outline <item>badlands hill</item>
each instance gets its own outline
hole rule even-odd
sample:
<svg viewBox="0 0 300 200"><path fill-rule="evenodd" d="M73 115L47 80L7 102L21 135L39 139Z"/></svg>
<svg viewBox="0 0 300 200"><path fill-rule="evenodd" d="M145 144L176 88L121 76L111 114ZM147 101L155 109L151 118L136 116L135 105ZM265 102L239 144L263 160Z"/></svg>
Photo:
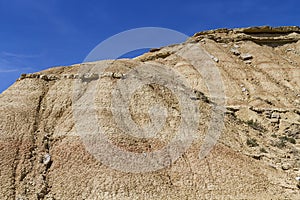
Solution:
<svg viewBox="0 0 300 200"><path fill-rule="evenodd" d="M24 74L7 90L0 95L0 200L16 199L20 200L43 199L209 199L300 199L300 148L300 27L253 27L237 29L221 29L197 33L184 43L156 49L136 58L80 64L66 67L57 67L33 74ZM185 116L192 112L183 113L185 104L190 102L196 106L201 115L195 117L197 139L193 140L179 157L157 169L147 164L140 172L138 165L127 166L127 158L113 161L119 165L113 167L100 159L87 144L93 145L93 136L78 133L78 128L92 129L98 121L111 144L123 151L147 158L154 152L164 148L176 135ZM179 96L162 84L154 83L146 84L135 91L127 102L129 115L138 126L156 130L146 124L155 123L155 113L160 113L161 109L148 113L149 107L158 104L163 106L168 115L163 121L159 117L156 123L165 122L155 137L141 137L129 134L130 130L118 127L117 121L128 121L128 117L116 119L116 113L124 111L118 105L111 109L114 88L126 81L128 72L142 65L149 66L159 66L180 75L186 82L183 93L191 98L180 103ZM215 109L220 101L212 95L216 91L223 91L224 103L220 121L212 121ZM203 157L199 160L199 155L211 127L216 127L215 134L211 135L210 142ZM220 76L210 77L196 70L198 66L206 72L213 68L217 69ZM86 113L93 112L85 108L91 100L96 111L96 120ZM94 67L110 65L101 73L96 72ZM161 73L161 80L173 82L167 77L168 73ZM108 160L114 156L107 149ZM115 103L120 102L124 99L115 97ZM221 135L217 133L221 126ZM107 148L104 143L102 150ZM173 153L168 156L172 159Z"/></svg>

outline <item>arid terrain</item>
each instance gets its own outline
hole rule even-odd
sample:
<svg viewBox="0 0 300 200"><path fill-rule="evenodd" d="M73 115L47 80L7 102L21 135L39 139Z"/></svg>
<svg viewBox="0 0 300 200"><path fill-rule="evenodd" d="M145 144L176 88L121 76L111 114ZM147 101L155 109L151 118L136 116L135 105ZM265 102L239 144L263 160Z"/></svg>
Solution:
<svg viewBox="0 0 300 200"><path fill-rule="evenodd" d="M57 67L32 74L24 74L8 89L0 95L0 200L63 199L179 199L300 199L300 27L253 27L236 29L220 29L197 33L184 43L151 50L147 53L133 59L124 59L113 61L102 61ZM197 134L199 138L174 162L162 169L139 173L134 173L113 169L100 161L88 151L81 136L77 133L76 122L81 121L80 114L74 115L74 100L82 98L87 101L84 96L74 97L74 83L85 80L81 75L82 70L108 64L110 65L103 74L95 76L91 70L83 87L88 88L92 85L97 85L93 98L97 112L97 117L111 142L124 150L141 154L161 149L174 137L180 123L182 106L172 92L161 86L153 84L146 85L135 92L128 104L131 117L134 122L142 126L152 121L148 113L149 106L157 102L166 107L166 112L171 113L157 138L139 138L120 131L115 122L113 113L110 109L112 96L111 92L117 83L125 79L128 71L142 64L157 64L173 71L185 78L194 94L191 98L197 105L200 112ZM199 159L199 153L211 120L211 111L215 104L203 75L196 70L193 61L196 47L203 49L210 60L205 62L215 65L219 71L222 80L215 80L211 77L212 83L217 82L224 86L225 108L224 115L224 127L221 134L213 148L203 159ZM183 49L185 57L180 56ZM76 108L82 109L79 104Z"/></svg>

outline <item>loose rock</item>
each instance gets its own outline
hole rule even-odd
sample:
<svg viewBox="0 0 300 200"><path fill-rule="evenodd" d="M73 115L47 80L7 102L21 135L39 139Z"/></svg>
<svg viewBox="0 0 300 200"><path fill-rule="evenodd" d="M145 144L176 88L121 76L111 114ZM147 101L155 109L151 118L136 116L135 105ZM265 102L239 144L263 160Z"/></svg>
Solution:
<svg viewBox="0 0 300 200"><path fill-rule="evenodd" d="M49 154L45 154L47 155L44 155L43 159L43 163L44 165L48 165L50 163L51 159L51 155Z"/></svg>
<svg viewBox="0 0 300 200"><path fill-rule="evenodd" d="M237 56L241 54L237 49L233 48L230 50L234 55L236 55Z"/></svg>
<svg viewBox="0 0 300 200"><path fill-rule="evenodd" d="M240 58L245 61L246 60L254 59L252 58L254 57L250 54L242 54L241 53Z"/></svg>
<svg viewBox="0 0 300 200"><path fill-rule="evenodd" d="M286 163L282 165L282 169L285 170L289 170L291 167L292 166L288 163Z"/></svg>
<svg viewBox="0 0 300 200"><path fill-rule="evenodd" d="M280 119L280 114L278 113L273 112L271 116L271 118Z"/></svg>
<svg viewBox="0 0 300 200"><path fill-rule="evenodd" d="M123 74L122 73L114 72L112 75L113 78L119 79L123 77Z"/></svg>
<svg viewBox="0 0 300 200"><path fill-rule="evenodd" d="M219 62L219 59L213 56L213 55L209 56L217 63Z"/></svg>

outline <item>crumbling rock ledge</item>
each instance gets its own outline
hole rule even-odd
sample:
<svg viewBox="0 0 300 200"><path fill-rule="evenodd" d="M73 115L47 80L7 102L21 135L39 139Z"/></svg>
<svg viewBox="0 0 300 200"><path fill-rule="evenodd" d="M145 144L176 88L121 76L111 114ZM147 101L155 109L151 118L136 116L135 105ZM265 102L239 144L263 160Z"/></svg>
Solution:
<svg viewBox="0 0 300 200"><path fill-rule="evenodd" d="M90 81L100 79L98 78L109 77L119 79L123 77L125 75L120 73L114 72L106 72L104 73L99 74L93 73L75 74L64 74L60 75L52 74L41 74L37 73L27 74L22 74L18 80L16 81L20 81L24 79L41 79L47 81L53 81L67 79L79 79L85 82L87 81L90 82Z"/></svg>
<svg viewBox="0 0 300 200"><path fill-rule="evenodd" d="M220 29L207 31L199 32L189 39L190 42L197 42L205 38L211 39L217 42L225 43L243 41L252 41L258 44L263 45L269 45L273 46L284 45L282 44L297 42L300 38L300 28L297 26L269 27L271 26L262 26L260 27L237 28L235 29Z"/></svg>

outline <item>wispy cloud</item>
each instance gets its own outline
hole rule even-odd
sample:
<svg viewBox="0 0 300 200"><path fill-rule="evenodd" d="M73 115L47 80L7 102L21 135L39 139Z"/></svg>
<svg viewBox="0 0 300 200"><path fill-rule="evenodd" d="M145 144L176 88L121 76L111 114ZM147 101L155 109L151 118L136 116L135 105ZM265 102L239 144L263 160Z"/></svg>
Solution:
<svg viewBox="0 0 300 200"><path fill-rule="evenodd" d="M20 54L8 52L1 52L0 55L0 73L5 73L22 72L27 71L32 69L30 67L26 67L30 65L28 61L28 59L40 57L42 55L26 54Z"/></svg>
<svg viewBox="0 0 300 200"><path fill-rule="evenodd" d="M19 73L26 71L32 70L33 69L29 67L23 68L7 68L3 67L5 68L0 67L0 73L6 73L21 72Z"/></svg>
<svg viewBox="0 0 300 200"><path fill-rule="evenodd" d="M21 59L24 58L36 58L41 56L41 54L23 54L8 52L4 51L2 52L1 53L2 57L12 57Z"/></svg>
<svg viewBox="0 0 300 200"><path fill-rule="evenodd" d="M1 69L0 67L0 73L8 73L17 72L20 70L18 69Z"/></svg>

